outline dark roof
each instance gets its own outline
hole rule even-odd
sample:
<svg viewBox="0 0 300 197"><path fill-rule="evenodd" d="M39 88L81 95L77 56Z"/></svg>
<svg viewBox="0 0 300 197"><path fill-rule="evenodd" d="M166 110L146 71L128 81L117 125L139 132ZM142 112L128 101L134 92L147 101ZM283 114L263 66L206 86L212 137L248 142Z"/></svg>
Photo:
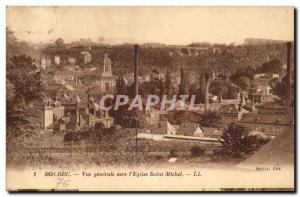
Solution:
<svg viewBox="0 0 300 197"><path fill-rule="evenodd" d="M76 73L76 71L72 71L65 69L62 70L61 68L60 70L56 70L54 75L75 75Z"/></svg>
<svg viewBox="0 0 300 197"><path fill-rule="evenodd" d="M267 102L269 103L265 103L261 105L256 106L257 108L270 109L284 109L286 107L284 103L280 102Z"/></svg>
<svg viewBox="0 0 300 197"><path fill-rule="evenodd" d="M254 113L245 113L247 114L243 114L242 118L240 121L240 123L246 123L263 124L271 124L282 125L286 125L290 123L288 116L280 114L267 114L269 115Z"/></svg>
<svg viewBox="0 0 300 197"><path fill-rule="evenodd" d="M217 137L221 136L223 132L216 128L210 127L200 127L203 131L205 136L216 137Z"/></svg>
<svg viewBox="0 0 300 197"><path fill-rule="evenodd" d="M226 105L222 105L219 109L219 112L222 113L238 113L238 110L235 104L230 104Z"/></svg>

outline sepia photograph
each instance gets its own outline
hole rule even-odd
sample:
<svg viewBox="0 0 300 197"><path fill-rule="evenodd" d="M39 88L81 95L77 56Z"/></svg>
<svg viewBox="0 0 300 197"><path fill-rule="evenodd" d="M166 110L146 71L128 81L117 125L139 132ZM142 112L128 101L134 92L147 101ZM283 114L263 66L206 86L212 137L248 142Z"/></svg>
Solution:
<svg viewBox="0 0 300 197"><path fill-rule="evenodd" d="M203 6L6 6L6 190L11 192L26 191L48 191L145 192L295 192L295 85L296 81L295 62L295 8L286 6L207 7Z"/></svg>

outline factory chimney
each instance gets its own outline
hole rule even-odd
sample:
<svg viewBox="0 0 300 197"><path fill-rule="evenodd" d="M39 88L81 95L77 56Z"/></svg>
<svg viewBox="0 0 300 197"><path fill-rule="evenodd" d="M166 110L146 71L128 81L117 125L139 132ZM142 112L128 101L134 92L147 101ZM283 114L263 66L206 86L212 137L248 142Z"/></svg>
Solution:
<svg viewBox="0 0 300 197"><path fill-rule="evenodd" d="M207 73L206 72L204 77L205 81L205 104L204 108L206 112L208 109L209 95L208 96L209 86L209 74Z"/></svg>
<svg viewBox="0 0 300 197"><path fill-rule="evenodd" d="M134 44L134 53L135 57L134 64L134 79L135 89L135 93L134 91L135 96L138 95L138 47L140 47L136 44L135 46Z"/></svg>

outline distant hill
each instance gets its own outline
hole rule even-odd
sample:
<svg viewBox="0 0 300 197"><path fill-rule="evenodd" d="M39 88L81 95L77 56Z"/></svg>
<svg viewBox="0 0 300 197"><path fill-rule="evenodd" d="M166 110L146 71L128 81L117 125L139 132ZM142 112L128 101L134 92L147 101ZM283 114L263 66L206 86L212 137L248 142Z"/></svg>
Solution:
<svg viewBox="0 0 300 197"><path fill-rule="evenodd" d="M267 39L257 38L246 38L244 41L244 45L263 45L278 44L282 44L284 43L288 41L280 40Z"/></svg>
<svg viewBox="0 0 300 197"><path fill-rule="evenodd" d="M269 59L277 58L283 62L286 62L286 44L281 41L269 41L263 43L271 43L273 42L281 44L270 44L262 45L260 39L250 39L247 43L259 43L261 44L245 45L232 45L216 44L210 45L207 43L194 43L188 46L170 45L166 45L158 43L147 43L143 45L140 45L139 54L140 74L148 73L150 71L155 68L165 73L167 69L171 70L173 72L179 71L182 66L187 72L202 73L212 71L212 65L214 65L216 72L224 74L228 76L235 72L235 70L241 67L246 67L250 66L255 68L259 67ZM112 68L114 73L123 72L133 72L134 56L133 44L105 45L95 45L87 46L74 43L63 48L58 48L54 45L43 48L42 53L45 55L61 55L62 59L67 59L68 56L81 57L81 51L89 51L92 55L92 60L91 64L96 65L102 64L105 52L108 52L112 62Z"/></svg>

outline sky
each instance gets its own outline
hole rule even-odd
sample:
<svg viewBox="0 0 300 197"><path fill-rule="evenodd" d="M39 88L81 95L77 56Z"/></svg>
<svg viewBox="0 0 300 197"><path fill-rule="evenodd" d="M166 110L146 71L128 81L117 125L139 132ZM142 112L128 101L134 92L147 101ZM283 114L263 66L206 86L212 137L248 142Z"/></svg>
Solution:
<svg viewBox="0 0 300 197"><path fill-rule="evenodd" d="M292 7L7 7L6 14L6 24L15 34L18 39L31 42L53 42L60 37L64 39L66 43L78 40L82 38L90 38L94 41L97 41L99 37L104 37L106 43L114 44L126 42L133 42L137 43L154 42L169 44L189 44L193 42L232 43L241 44L245 38L259 38L283 40L294 40L294 20Z"/></svg>

